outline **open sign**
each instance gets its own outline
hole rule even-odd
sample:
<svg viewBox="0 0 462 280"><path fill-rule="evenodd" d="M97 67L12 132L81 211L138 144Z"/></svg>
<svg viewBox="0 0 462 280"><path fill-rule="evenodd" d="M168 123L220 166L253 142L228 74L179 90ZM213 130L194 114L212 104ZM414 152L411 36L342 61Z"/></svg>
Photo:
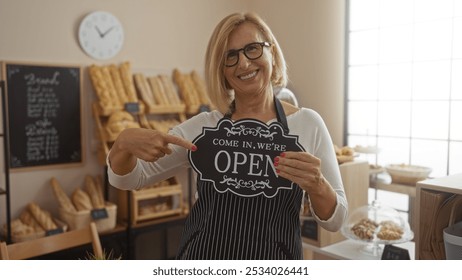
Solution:
<svg viewBox="0 0 462 280"><path fill-rule="evenodd" d="M303 147L298 143L298 136L285 134L281 124L274 122L269 125L255 119L245 119L234 122L228 119L221 119L215 128L204 127L202 133L192 141L199 149L194 152L189 152L189 160L193 168L198 174L200 180L212 182L216 190L221 193L230 191L237 195L248 197L260 195L264 195L269 198L274 197L280 189L292 189L294 183L286 179L279 177L274 166L274 158L286 151L304 151Z"/></svg>

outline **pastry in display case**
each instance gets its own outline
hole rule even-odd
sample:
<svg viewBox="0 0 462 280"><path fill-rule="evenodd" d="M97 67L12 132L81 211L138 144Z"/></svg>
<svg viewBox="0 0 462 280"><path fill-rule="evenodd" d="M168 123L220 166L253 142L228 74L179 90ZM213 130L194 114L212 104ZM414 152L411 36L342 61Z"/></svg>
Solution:
<svg viewBox="0 0 462 280"><path fill-rule="evenodd" d="M412 240L414 236L409 224L395 209L382 205L379 201L375 200L372 204L361 207L355 210L351 213L341 229L342 234L349 239L363 243L365 245L361 248L361 252L375 256L381 255L384 245L403 243Z"/></svg>

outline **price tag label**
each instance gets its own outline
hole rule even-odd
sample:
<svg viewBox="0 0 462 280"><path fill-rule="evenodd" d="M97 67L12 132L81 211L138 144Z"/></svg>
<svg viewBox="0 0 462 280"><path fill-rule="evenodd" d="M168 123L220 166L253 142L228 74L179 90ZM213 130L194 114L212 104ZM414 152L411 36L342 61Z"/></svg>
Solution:
<svg viewBox="0 0 462 280"><path fill-rule="evenodd" d="M391 245L385 245L382 255L381 259L384 260L410 260L409 250L405 249Z"/></svg>
<svg viewBox="0 0 462 280"><path fill-rule="evenodd" d="M100 209L95 209L91 210L91 215L93 219L93 220L97 220L101 219L108 218L108 213L105 207Z"/></svg>
<svg viewBox="0 0 462 280"><path fill-rule="evenodd" d="M64 232L62 228L59 228L55 229L46 231L45 235L48 236L59 234Z"/></svg>
<svg viewBox="0 0 462 280"><path fill-rule="evenodd" d="M125 105L124 106L126 111L133 114L138 114L140 111L139 103L135 102L128 102L130 103L125 103Z"/></svg>

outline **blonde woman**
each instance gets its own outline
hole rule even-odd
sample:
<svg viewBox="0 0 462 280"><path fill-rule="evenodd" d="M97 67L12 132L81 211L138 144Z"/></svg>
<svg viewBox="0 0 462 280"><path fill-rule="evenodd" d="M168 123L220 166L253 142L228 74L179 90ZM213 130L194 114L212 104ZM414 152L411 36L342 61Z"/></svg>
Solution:
<svg viewBox="0 0 462 280"><path fill-rule="evenodd" d="M255 13L234 13L221 20L211 36L206 53L205 76L209 92L217 110L201 113L172 129L168 134L146 129L128 129L122 132L114 144L107 159L109 180L113 186L123 189L138 189L176 175L180 169L190 167L187 155L189 150L194 152L198 148L191 142L202 133L202 127L215 127L221 119L226 118L235 121L246 119L255 119L267 124L277 121L286 124L290 134L297 135L299 142L306 152L286 151L274 159L274 165L279 175L297 184L295 188L279 191L276 196L269 198L263 195L245 197L232 192L218 192L209 181L197 181L197 199L191 210L185 225L177 259L303 259L299 216L303 194L307 193L313 215L319 225L330 231L338 231L347 216L347 203L331 138L321 117L311 109L295 107L274 97L273 88L285 87L287 82L286 65L282 52L276 39L266 23Z"/></svg>

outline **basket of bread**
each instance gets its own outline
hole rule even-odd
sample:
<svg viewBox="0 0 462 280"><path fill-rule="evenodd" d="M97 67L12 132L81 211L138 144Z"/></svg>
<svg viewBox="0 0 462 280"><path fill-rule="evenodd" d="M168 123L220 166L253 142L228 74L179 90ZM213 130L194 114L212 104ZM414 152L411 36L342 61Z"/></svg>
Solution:
<svg viewBox="0 0 462 280"><path fill-rule="evenodd" d="M30 202L21 212L20 216L17 218L12 220L10 224L11 230L11 240L13 243L25 241L43 237L46 235L56 234L67 231L68 227L66 224L52 216L51 213L44 209L34 202ZM5 234L7 231L7 225L4 223L3 230Z"/></svg>
<svg viewBox="0 0 462 280"><path fill-rule="evenodd" d="M72 230L84 228L94 221L99 232L109 230L115 228L117 217L117 205L106 201L104 199L102 188L102 183L100 177L94 178L88 174L85 178L85 184L83 188L78 187L74 189L73 193L70 197L66 194L56 178L51 178L51 185L54 194L59 204L59 216L69 227Z"/></svg>

